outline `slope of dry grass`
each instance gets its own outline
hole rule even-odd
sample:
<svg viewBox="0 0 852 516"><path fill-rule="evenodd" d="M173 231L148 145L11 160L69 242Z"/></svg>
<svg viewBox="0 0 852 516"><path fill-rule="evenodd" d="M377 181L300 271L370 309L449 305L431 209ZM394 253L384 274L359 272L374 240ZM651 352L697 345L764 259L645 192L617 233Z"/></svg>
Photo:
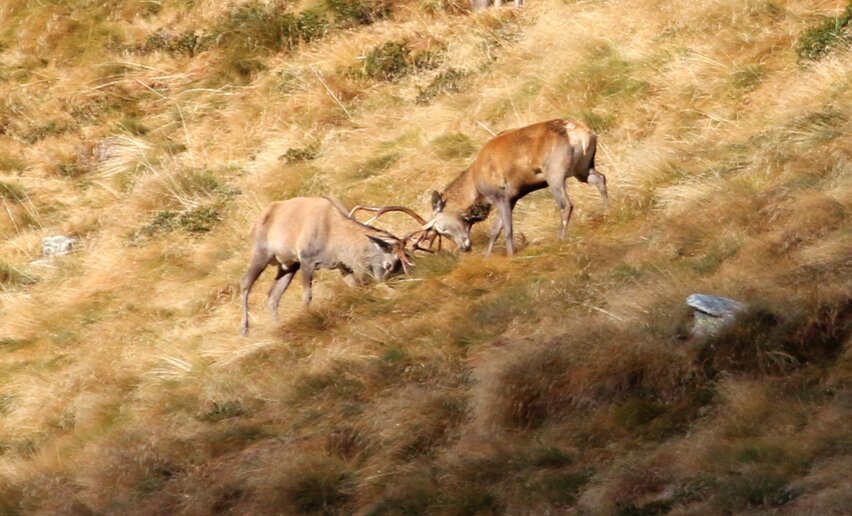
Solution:
<svg viewBox="0 0 852 516"><path fill-rule="evenodd" d="M472 15L457 2L340 0L291 2L12 0L0 7L0 496L0 513L293 513L446 514L579 512L600 514L839 513L849 506L852 283L852 235L850 231L852 58L842 32L821 29L847 9L843 1L532 1L518 14L507 8ZM600 133L599 167L608 177L612 209L604 216L596 193L584 185L568 184L577 209L565 242L556 242L557 209L544 191L527 196L514 211L522 250L515 258L481 256L487 228L475 227L473 254L421 256L415 276L351 291L332 273L319 274L312 309L301 310L297 286L283 298L281 325L274 325L254 295L252 336L239 339L236 283L246 265L250 224L269 201L297 195L335 194L346 203L401 203L426 212L429 192L450 182L494 132L561 115L578 117ZM690 341L684 297L693 292L714 292L750 303L739 322L708 344ZM78 251L38 266L41 237L60 232L80 238ZM822 49L806 60L798 49L811 29ZM388 228L407 232L409 221L391 216Z"/></svg>

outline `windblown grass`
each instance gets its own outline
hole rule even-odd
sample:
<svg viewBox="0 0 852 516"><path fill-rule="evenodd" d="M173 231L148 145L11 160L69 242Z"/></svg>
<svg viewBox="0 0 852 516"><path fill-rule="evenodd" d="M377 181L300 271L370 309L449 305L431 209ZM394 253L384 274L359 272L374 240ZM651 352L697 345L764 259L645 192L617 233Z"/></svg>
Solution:
<svg viewBox="0 0 852 516"><path fill-rule="evenodd" d="M453 1L157 2L20 2L0 7L0 235L0 512L243 513L587 513L624 514L828 513L849 507L849 389L852 384L850 223L850 56L841 22L848 7L842 1L595 2L531 1L518 13L508 6L475 14ZM277 325L261 303L269 272L252 297L253 335L237 337L240 315L237 282L245 269L251 223L269 202L298 195L335 195L348 205L404 204L428 214L430 191L447 185L494 133L558 116L576 116L599 131L597 166L608 178L611 212L602 214L597 191L572 180L567 187L576 208L564 242L557 242L558 213L548 191L527 195L515 209L517 257L481 255L490 222L474 227L475 253L419 255L413 276L349 290L332 270L319 272L312 308L302 309L297 280L283 299ZM692 340L684 297L693 292L715 292L749 304L738 321L712 340ZM41 237L61 233L82 239L78 252L39 264ZM381 223L399 235L418 224L397 213Z"/></svg>

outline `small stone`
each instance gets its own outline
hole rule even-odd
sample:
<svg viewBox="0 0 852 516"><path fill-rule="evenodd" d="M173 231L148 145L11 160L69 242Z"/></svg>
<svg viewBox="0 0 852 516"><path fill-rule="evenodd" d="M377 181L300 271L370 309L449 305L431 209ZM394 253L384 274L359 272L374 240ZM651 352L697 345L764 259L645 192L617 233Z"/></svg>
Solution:
<svg viewBox="0 0 852 516"><path fill-rule="evenodd" d="M686 300L687 305L694 310L694 319L692 331L692 336L703 338L717 335L720 331L734 320L737 314L745 309L746 305L734 300L724 297L705 294L690 294Z"/></svg>
<svg viewBox="0 0 852 516"><path fill-rule="evenodd" d="M741 303L731 299L719 296L704 294L692 294L687 297L686 302L688 306L696 310L715 317L723 317L732 315L743 310L746 306Z"/></svg>
<svg viewBox="0 0 852 516"><path fill-rule="evenodd" d="M78 240L75 238L62 235L57 235L53 236L45 237L42 242L43 256L56 256L70 253Z"/></svg>

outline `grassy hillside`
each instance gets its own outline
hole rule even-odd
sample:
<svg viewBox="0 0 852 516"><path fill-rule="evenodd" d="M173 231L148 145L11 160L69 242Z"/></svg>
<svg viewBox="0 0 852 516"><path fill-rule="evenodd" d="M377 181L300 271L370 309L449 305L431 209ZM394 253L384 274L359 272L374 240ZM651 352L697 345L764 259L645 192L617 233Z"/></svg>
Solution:
<svg viewBox="0 0 852 516"><path fill-rule="evenodd" d="M588 1L530 0L519 13L508 7L471 15L456 1L6 0L0 11L0 514L262 514L547 514L841 513L852 504L852 351L850 343L852 308L852 67L850 9L843 0ZM250 226L268 202L298 195L334 194L350 205L399 203L427 214L429 193L446 185L497 131L564 115L582 120L599 133L598 169L607 175L612 208L604 215L596 190L572 181L567 187L577 208L565 241L557 242L558 211L546 190L524 198L515 209L517 256L482 256L488 222L474 228L474 253L419 256L415 276L349 290L334 272L318 272L311 310L301 310L298 284L282 300L282 324L273 324L261 299L272 275L263 276L252 298L253 333L240 339L237 283L247 264ZM750 309L722 335L704 345L688 339L685 296L693 292L713 292L749 303ZM78 251L40 265L41 238L55 233L78 237ZM400 233L413 229L406 217L392 215L386 227Z"/></svg>

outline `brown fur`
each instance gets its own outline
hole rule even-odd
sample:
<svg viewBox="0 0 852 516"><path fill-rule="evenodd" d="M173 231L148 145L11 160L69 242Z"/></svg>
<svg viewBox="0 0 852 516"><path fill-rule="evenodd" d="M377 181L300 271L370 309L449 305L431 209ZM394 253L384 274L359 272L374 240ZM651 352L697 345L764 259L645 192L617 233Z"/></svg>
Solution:
<svg viewBox="0 0 852 516"><path fill-rule="evenodd" d="M516 202L530 192L549 187L562 213L562 227L559 235L562 239L573 208L565 190L565 180L570 176L598 187L606 205L607 197L605 176L594 169L596 135L583 124L574 120L555 119L500 133L483 146L472 165L453 180L433 204L437 231L455 240L459 239L457 228L447 216L456 216L469 234L469 226L485 218L491 205L497 207L500 217L493 228L488 250L489 254L500 231L505 229L508 255L513 253L511 212Z"/></svg>

